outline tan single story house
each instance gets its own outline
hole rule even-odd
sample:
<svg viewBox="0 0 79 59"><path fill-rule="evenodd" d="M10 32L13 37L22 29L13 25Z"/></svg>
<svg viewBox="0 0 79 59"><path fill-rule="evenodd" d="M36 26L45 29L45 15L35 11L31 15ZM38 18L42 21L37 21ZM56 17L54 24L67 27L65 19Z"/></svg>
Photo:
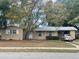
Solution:
<svg viewBox="0 0 79 59"><path fill-rule="evenodd" d="M45 40L49 38L49 36L50 38L51 36L53 41L53 37L63 38L64 35L66 34L72 36L75 40L75 34L77 30L76 28L72 27L41 27L34 29L34 30L29 36L30 39L41 40ZM24 36L23 29L17 26L9 26L5 29L1 29L0 32L0 39L3 40L23 40L23 34Z"/></svg>
<svg viewBox="0 0 79 59"><path fill-rule="evenodd" d="M33 39L41 40L45 40L49 38L47 37L51 37L52 41L54 39L52 38L57 38L57 37L61 39L65 36L63 35L69 35L73 37L75 40L75 36L77 29L73 27L38 27L40 28L36 28L33 34Z"/></svg>
<svg viewBox="0 0 79 59"><path fill-rule="evenodd" d="M0 32L0 39L3 40L23 40L23 32L22 28L21 28L17 26L7 26L7 28L5 29L1 29Z"/></svg>

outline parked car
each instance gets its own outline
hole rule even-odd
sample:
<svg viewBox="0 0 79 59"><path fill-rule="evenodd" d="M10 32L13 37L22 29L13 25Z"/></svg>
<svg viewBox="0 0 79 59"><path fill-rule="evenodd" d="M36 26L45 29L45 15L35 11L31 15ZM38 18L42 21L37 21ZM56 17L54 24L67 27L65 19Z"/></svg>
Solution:
<svg viewBox="0 0 79 59"><path fill-rule="evenodd" d="M73 41L74 39L72 36L68 35L64 35L64 40L67 41Z"/></svg>

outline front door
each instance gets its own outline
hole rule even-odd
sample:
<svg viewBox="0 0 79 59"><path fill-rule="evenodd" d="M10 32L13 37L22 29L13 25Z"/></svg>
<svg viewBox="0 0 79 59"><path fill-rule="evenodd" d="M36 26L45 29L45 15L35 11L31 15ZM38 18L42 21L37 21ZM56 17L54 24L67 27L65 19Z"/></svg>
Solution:
<svg viewBox="0 0 79 59"><path fill-rule="evenodd" d="M59 38L62 39L64 38L64 32L63 31L59 31L58 34Z"/></svg>
<svg viewBox="0 0 79 59"><path fill-rule="evenodd" d="M48 40L52 40L52 32L48 32L48 36L46 36L47 41Z"/></svg>
<svg viewBox="0 0 79 59"><path fill-rule="evenodd" d="M0 41L1 39L1 34L0 36Z"/></svg>

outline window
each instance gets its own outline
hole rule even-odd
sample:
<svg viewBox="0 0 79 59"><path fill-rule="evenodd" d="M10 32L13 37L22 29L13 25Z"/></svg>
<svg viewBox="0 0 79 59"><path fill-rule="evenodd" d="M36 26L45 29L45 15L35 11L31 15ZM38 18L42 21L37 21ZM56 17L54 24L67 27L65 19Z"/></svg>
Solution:
<svg viewBox="0 0 79 59"><path fill-rule="evenodd" d="M13 34L16 34L16 30L13 30Z"/></svg>
<svg viewBox="0 0 79 59"><path fill-rule="evenodd" d="M49 36L52 36L52 32L49 32Z"/></svg>
<svg viewBox="0 0 79 59"><path fill-rule="evenodd" d="M42 33L40 32L38 32L38 36L42 36Z"/></svg>
<svg viewBox="0 0 79 59"><path fill-rule="evenodd" d="M9 29L4 32L7 34L16 34L16 30Z"/></svg>
<svg viewBox="0 0 79 59"><path fill-rule="evenodd" d="M5 32L6 34L10 34L10 30L7 29Z"/></svg>

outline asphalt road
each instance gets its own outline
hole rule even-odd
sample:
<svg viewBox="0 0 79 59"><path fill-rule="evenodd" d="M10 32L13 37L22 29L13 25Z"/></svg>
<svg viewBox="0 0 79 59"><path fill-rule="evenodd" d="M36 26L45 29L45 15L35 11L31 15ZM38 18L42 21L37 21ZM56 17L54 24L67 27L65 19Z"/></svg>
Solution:
<svg viewBox="0 0 79 59"><path fill-rule="evenodd" d="M37 53L31 52L33 53L29 52L25 52L27 53L21 52L17 52L13 53L11 52L7 53L9 52L3 53L5 52L0 52L0 59L79 59L79 53Z"/></svg>

